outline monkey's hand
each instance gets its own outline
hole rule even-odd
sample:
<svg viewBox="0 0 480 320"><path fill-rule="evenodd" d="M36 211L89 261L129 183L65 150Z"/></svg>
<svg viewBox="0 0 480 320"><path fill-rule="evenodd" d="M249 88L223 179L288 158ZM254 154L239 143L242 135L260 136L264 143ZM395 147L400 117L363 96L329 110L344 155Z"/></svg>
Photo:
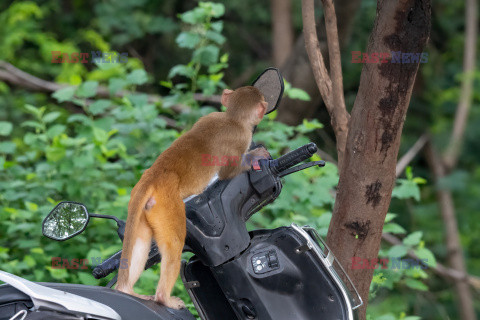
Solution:
<svg viewBox="0 0 480 320"><path fill-rule="evenodd" d="M269 159L270 155L266 149L262 147L259 147L248 152L242 156L241 163L237 162L231 163L231 165L226 166L222 166L219 172L219 180L231 179L241 173L249 170L253 167L255 169L259 171L260 167L257 160L264 159Z"/></svg>
<svg viewBox="0 0 480 320"><path fill-rule="evenodd" d="M263 147L259 147L248 152L247 155L249 163L255 170L259 170L260 168L258 161L261 159L263 159L267 160L271 157L268 151Z"/></svg>

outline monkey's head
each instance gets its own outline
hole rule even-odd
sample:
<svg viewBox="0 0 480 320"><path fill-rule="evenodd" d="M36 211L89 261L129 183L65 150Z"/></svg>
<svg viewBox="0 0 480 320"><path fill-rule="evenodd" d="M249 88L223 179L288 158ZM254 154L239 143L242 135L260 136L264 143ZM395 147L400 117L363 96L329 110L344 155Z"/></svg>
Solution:
<svg viewBox="0 0 480 320"><path fill-rule="evenodd" d="M267 109L268 104L265 100L261 92L256 88L252 86L245 86L234 90L224 89L221 100L222 104L227 108L226 113L231 117L238 120L247 122L252 125L257 125L262 119Z"/></svg>

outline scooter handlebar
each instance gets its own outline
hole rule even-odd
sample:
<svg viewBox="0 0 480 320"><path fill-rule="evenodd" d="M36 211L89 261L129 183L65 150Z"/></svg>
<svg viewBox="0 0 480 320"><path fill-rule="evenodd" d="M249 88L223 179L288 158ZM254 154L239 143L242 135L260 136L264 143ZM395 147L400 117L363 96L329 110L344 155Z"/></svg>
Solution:
<svg viewBox="0 0 480 320"><path fill-rule="evenodd" d="M92 274L96 279L100 279L105 277L111 273L112 272L119 268L120 264L120 260L122 252L122 250L120 250L104 261L98 265L93 269Z"/></svg>
<svg viewBox="0 0 480 320"><path fill-rule="evenodd" d="M272 172L276 174L288 169L301 162L313 156L318 149L315 143L311 142L296 149L274 160L270 160L270 167Z"/></svg>

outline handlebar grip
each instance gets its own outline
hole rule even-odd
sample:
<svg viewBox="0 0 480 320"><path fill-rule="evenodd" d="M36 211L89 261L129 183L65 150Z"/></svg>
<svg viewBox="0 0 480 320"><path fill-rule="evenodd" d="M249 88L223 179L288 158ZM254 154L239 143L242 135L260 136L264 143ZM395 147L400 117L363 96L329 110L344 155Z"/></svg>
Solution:
<svg viewBox="0 0 480 320"><path fill-rule="evenodd" d="M92 274L96 279L100 279L105 277L111 273L112 272L119 268L121 255L122 254L122 250L120 250L104 261L98 265L93 269Z"/></svg>
<svg viewBox="0 0 480 320"><path fill-rule="evenodd" d="M315 143L311 142L292 151L272 161L270 165L272 172L278 173L283 171L313 156L318 149Z"/></svg>

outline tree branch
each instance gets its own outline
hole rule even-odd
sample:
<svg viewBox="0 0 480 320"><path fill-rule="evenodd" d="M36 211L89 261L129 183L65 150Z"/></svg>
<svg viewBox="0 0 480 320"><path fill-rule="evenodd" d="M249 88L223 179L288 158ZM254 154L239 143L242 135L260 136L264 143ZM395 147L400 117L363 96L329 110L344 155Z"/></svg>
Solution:
<svg viewBox="0 0 480 320"><path fill-rule="evenodd" d="M427 134L423 134L415 143L400 159L397 163L396 168L396 177L399 177L408 165L422 149L424 147L428 140L428 136Z"/></svg>
<svg viewBox="0 0 480 320"><path fill-rule="evenodd" d="M337 139L337 149L339 166L341 166L345 149L347 137L349 116L346 110L344 101L340 57L334 55L340 55L335 13L333 2L328 0L323 1L325 6L325 18L327 30L327 42L329 49L330 60L331 66L330 66L332 78L328 74L320 48L315 24L314 9L314 0L302 0L303 29L305 40L305 44L316 82L331 118L331 122Z"/></svg>
<svg viewBox="0 0 480 320"><path fill-rule="evenodd" d="M328 50L329 50L330 72L330 78L332 83L334 111L335 115L332 119L336 124L334 128L337 139L337 143L342 150L342 155L345 151L348 130L348 125L350 117L349 113L347 112L344 98L343 79L341 61L341 55L338 36L337 21L333 0L322 0L324 11ZM339 154L339 163L341 163L341 158ZM319 47L317 50L320 51Z"/></svg>
<svg viewBox="0 0 480 320"><path fill-rule="evenodd" d="M0 79L13 85L29 89L51 93L63 88L68 87L68 85L60 84L41 79L25 72L6 62L0 60ZM196 101L217 104L217 105L221 103L221 98L219 95L209 96L208 97L197 93L193 95ZM104 98L111 98L108 88L100 85L97 90L97 96ZM170 108L177 113L188 111L189 107L182 105L175 105ZM148 102L153 103L158 102L162 100L161 96L153 94L148 94ZM116 93L114 97L122 97L133 92L122 90Z"/></svg>
<svg viewBox="0 0 480 320"><path fill-rule="evenodd" d="M462 274L463 280L455 282L455 288L459 297L461 319L466 320L475 320L476 318L473 301L469 287L465 279L467 279L467 274L460 238L456 217L452 194L450 190L443 188L441 189L436 185L436 193L445 227L445 232L447 251L447 255L450 266ZM446 173L446 169L432 143L429 141L425 148L427 161L431 169L436 184L441 179L445 177Z"/></svg>
<svg viewBox="0 0 480 320"><path fill-rule="evenodd" d="M317 85L312 70L305 45L305 40L303 32L295 40L294 48L286 61L282 66L282 73L285 79L291 83L292 87L299 88L307 92L311 98L311 101L295 100L285 97L283 98L278 108L278 115L277 120L286 124L295 125L302 123L304 118L313 118L319 108L325 108ZM356 15L360 6L361 0L334 0L335 12L338 23L338 32L340 47L342 49L347 45L350 39ZM327 59L328 53L325 24L325 20L320 20L317 24L317 35L325 62L327 69L329 59Z"/></svg>
<svg viewBox="0 0 480 320"><path fill-rule="evenodd" d="M272 27L272 52L274 65L279 68L288 57L293 46L294 40L294 33L292 24L291 9L291 0L270 0L271 7Z"/></svg>
<svg viewBox="0 0 480 320"><path fill-rule="evenodd" d="M460 153L468 115L472 101L472 91L474 76L476 56L476 51L478 20L478 9L477 0L467 0L465 8L466 20L466 36L464 50L463 77L459 103L457 107L455 117L453 129L451 137L443 158L444 164L449 171L456 165Z"/></svg>
<svg viewBox="0 0 480 320"><path fill-rule="evenodd" d="M449 268L437 262L436 267L430 269L440 276L447 278L454 281L467 281L471 286L477 290L480 290L480 277L475 276L461 273L457 270ZM398 245L402 244L402 241L392 234L388 233L382 233L382 239L392 245ZM415 259L418 259L418 257L411 249L408 253L409 256Z"/></svg>

